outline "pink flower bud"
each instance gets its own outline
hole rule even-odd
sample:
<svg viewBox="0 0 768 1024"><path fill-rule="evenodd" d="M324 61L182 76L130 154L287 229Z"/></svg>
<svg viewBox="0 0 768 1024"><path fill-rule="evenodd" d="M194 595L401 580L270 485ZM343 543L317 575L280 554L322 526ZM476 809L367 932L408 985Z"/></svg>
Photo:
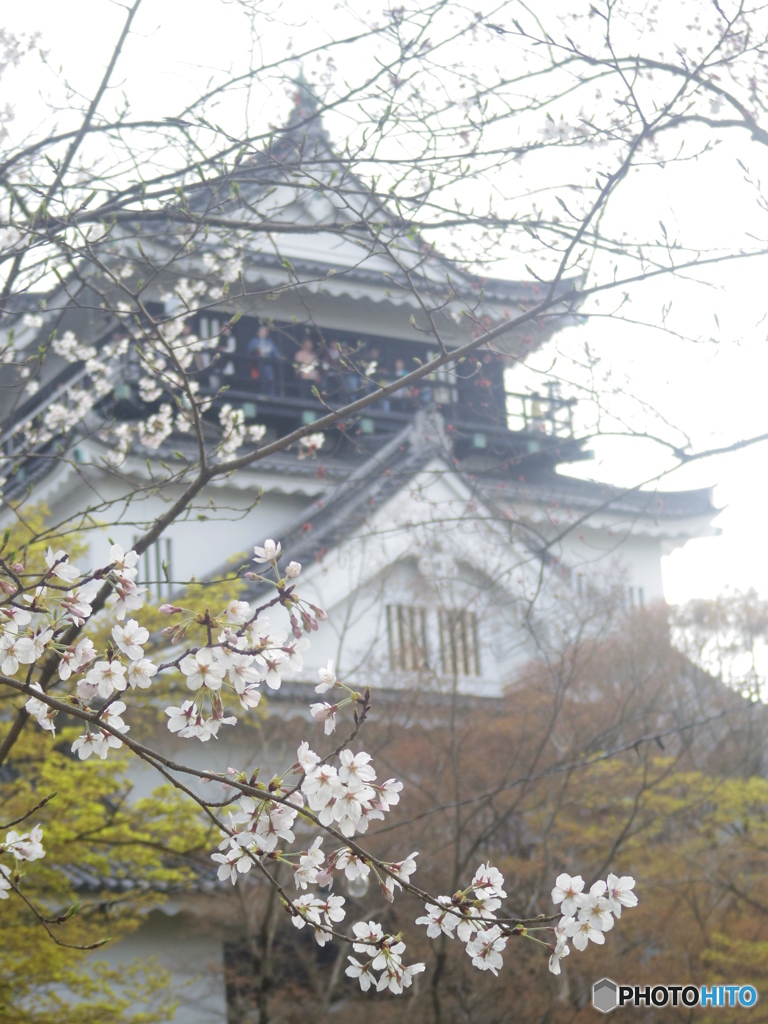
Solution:
<svg viewBox="0 0 768 1024"><path fill-rule="evenodd" d="M17 562L11 565L12 571L18 574L24 570L24 564Z"/></svg>
<svg viewBox="0 0 768 1024"><path fill-rule="evenodd" d="M158 610L161 614L168 615L175 614L184 610L180 607L176 606L172 604L167 603L160 606Z"/></svg>
<svg viewBox="0 0 768 1024"><path fill-rule="evenodd" d="M257 579L258 578L257 574L251 571L247 571L249 572L244 573L244 578L252 581Z"/></svg>
<svg viewBox="0 0 768 1024"><path fill-rule="evenodd" d="M15 594L17 589L15 585L8 582L4 580L0 580L0 589L5 593L9 595Z"/></svg>

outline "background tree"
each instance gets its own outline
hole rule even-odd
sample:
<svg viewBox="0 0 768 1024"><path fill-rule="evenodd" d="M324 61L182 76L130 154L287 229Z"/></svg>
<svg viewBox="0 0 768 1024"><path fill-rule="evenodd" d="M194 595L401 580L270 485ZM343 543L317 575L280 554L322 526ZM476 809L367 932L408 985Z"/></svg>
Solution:
<svg viewBox="0 0 768 1024"><path fill-rule="evenodd" d="M591 985L599 973L651 983L674 976L709 985L762 977L759 962L766 926L763 887L766 784L763 776L765 707L699 670L671 643L667 609L609 613L603 603L599 632L585 630L583 607L571 611L572 632L542 660L530 662L500 701L479 700L427 686L385 706L366 727L368 744L378 763L397 765L406 784L401 819L374 828L369 843L385 858L403 857L415 847L421 849L419 877L432 888L452 892L476 857L498 864L506 877L510 904L522 918L546 907L552 876L572 862L597 875L606 868L645 879L642 908L610 946L564 963L562 977L552 978L533 948L523 947L513 969L492 980L475 974L459 943L444 936L424 951L428 975L409 1001L408 1020L508 1020L520 1012L562 1021L591 1011ZM318 951L277 917L269 933L269 983L275 990L275 1016L298 1021L311 1004L315 1013L352 1020L360 1011L359 998L339 971L334 954ZM236 1020L250 1021L264 977L235 943L228 959ZM367 887L341 882L340 889L361 915L381 914L393 930L405 926L398 903L389 906L372 879ZM300 733L300 722L269 719L270 742L290 745ZM377 1020L401 1019L401 1003L383 1003L369 1009ZM264 907L258 890L243 888L251 909ZM234 912L235 927L248 934L246 918ZM259 914L251 939L259 946Z"/></svg>

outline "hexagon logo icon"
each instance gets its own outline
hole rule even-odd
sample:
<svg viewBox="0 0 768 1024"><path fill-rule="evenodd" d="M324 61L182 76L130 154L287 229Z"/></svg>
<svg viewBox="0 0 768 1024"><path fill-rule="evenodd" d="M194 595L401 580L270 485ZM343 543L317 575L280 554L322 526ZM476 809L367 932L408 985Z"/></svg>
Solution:
<svg viewBox="0 0 768 1024"><path fill-rule="evenodd" d="M618 1004L618 986L611 980L607 978L603 978L593 985L593 997L592 995L593 1006L600 1011L606 1013L616 1008Z"/></svg>

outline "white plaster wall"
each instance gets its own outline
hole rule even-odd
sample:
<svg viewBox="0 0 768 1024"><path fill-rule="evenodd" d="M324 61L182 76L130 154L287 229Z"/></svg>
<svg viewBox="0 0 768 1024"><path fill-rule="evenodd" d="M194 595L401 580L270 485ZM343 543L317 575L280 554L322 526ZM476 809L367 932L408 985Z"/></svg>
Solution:
<svg viewBox="0 0 768 1024"><path fill-rule="evenodd" d="M664 599L661 569L661 542L659 538L617 529L599 531L592 529L582 529L566 536L560 545L563 561L576 573L583 573L586 579L598 580L602 578L622 576L626 585L643 588L645 602Z"/></svg>
<svg viewBox="0 0 768 1024"><path fill-rule="evenodd" d="M284 494L285 481L265 477L242 480L244 487L225 484L206 488L195 500L193 509L185 520L176 522L163 534L172 542L172 570L175 581L182 584L194 577L203 578L217 570L237 553L252 554L253 545L282 532L286 524L313 500L313 495L298 490ZM79 523L83 510L90 505L94 507L93 522L105 524L85 531L84 538L90 550L80 560L81 569L107 564L110 540L129 549L145 523L155 521L182 492L180 488L172 486L126 505L127 488L123 482L102 472L95 467L85 466L80 471L58 474L34 495L33 501L44 501L51 510L51 523L69 522L73 527ZM265 492L255 505L261 483ZM103 510L97 507L102 503L109 503ZM309 491L315 490L310 481Z"/></svg>

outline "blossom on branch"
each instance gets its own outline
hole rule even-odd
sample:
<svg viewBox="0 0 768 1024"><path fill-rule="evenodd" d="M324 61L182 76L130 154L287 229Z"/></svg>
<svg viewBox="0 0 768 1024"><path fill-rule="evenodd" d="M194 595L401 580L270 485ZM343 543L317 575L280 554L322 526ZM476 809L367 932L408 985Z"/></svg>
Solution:
<svg viewBox="0 0 768 1024"><path fill-rule="evenodd" d="M280 556L282 549L280 542L275 543L273 539L267 539L262 546L254 546L254 556L253 561L258 564L271 563L275 563Z"/></svg>

